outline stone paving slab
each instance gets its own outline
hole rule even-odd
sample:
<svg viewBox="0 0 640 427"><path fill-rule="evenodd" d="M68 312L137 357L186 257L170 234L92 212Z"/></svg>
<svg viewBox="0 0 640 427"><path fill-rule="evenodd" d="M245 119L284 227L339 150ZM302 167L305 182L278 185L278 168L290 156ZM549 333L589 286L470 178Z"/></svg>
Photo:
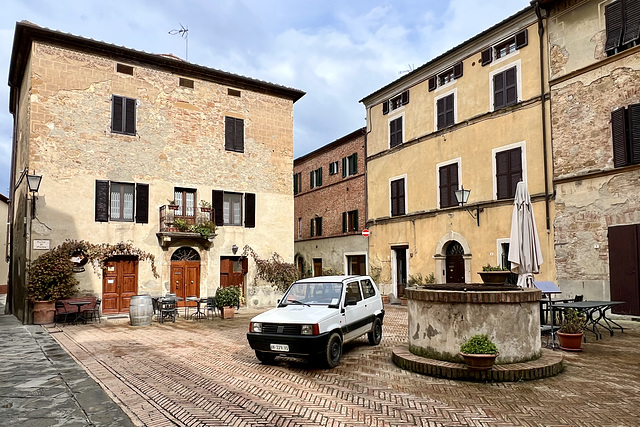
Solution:
<svg viewBox="0 0 640 427"><path fill-rule="evenodd" d="M0 416L0 426L46 427L51 426L134 426L132 422L122 409L112 401L102 388L69 356L43 327L35 325L22 325L14 316L1 314L0 319ZM3 299L0 303L0 313L4 313Z"/></svg>
<svg viewBox="0 0 640 427"><path fill-rule="evenodd" d="M233 320L190 321L179 318L177 322L132 328L126 320L106 320L100 324L74 325L51 329L52 335L140 425L159 426L485 426L639 426L640 416L640 323L624 321L625 332L596 341L590 335L582 353L563 353L566 369L555 377L522 382L504 383L483 382L474 383L429 377L400 369L391 362L392 349L407 344L407 312L405 307L387 306L381 346L371 347L365 338L346 344L341 364L333 370L319 369L308 360L279 357L277 366L260 365L247 343L248 320L257 313L242 308Z"/></svg>

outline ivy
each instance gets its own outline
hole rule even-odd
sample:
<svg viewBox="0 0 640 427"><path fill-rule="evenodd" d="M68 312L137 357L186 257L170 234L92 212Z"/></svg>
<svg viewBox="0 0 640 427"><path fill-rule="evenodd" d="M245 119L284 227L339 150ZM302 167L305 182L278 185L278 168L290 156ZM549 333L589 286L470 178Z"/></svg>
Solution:
<svg viewBox="0 0 640 427"><path fill-rule="evenodd" d="M294 264L285 262L283 258L278 254L274 252L269 259L261 259L258 255L248 244L243 249L243 257L251 256L255 261L257 269L257 277L266 281L272 285L278 290L282 292L286 291L291 284L300 278L300 274Z"/></svg>

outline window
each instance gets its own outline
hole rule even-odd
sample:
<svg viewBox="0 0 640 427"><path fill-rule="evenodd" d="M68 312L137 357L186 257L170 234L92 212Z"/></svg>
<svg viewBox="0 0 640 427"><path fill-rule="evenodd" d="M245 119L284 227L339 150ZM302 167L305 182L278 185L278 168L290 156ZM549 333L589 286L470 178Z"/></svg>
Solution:
<svg viewBox="0 0 640 427"><path fill-rule="evenodd" d="M621 108L611 112L613 155L614 167L620 167L628 165L640 163L640 104L633 104L625 108Z"/></svg>
<svg viewBox="0 0 640 427"><path fill-rule="evenodd" d="M391 216L397 216L405 214L405 178L393 180L390 183L390 190L391 196L390 200L391 204Z"/></svg>
<svg viewBox="0 0 640 427"><path fill-rule="evenodd" d="M322 217L313 217L315 218L311 218L310 227L310 235L311 237L318 236L322 236Z"/></svg>
<svg viewBox="0 0 640 427"><path fill-rule="evenodd" d="M329 171L330 175L333 175L338 173L339 167L339 162L337 161L333 162L332 161L329 165Z"/></svg>
<svg viewBox="0 0 640 427"><path fill-rule="evenodd" d="M459 189L459 174L458 163L454 163L440 167L438 171L440 208L452 207L458 205L454 192Z"/></svg>
<svg viewBox="0 0 640 427"><path fill-rule="evenodd" d="M244 152L244 120L232 117L225 117L225 150L230 151L240 152Z"/></svg>
<svg viewBox="0 0 640 427"><path fill-rule="evenodd" d="M383 107L383 114L387 114L391 111L398 109L403 106L409 103L409 90L407 90L393 97L387 101L384 101L382 105Z"/></svg>
<svg viewBox="0 0 640 427"><path fill-rule="evenodd" d="M443 86L463 76L463 63L461 62L456 64L452 67L438 74L433 76L428 79L428 91L435 91L438 87Z"/></svg>
<svg viewBox="0 0 640 427"><path fill-rule="evenodd" d="M229 192L218 190L213 190L212 195L215 223L219 226L229 225L232 226L242 226L244 221L245 228L254 228L256 225L256 219L255 215L256 207L256 201L255 194L251 193L241 193ZM244 202L244 210L243 207L243 200Z"/></svg>
<svg viewBox="0 0 640 427"><path fill-rule="evenodd" d="M193 89L194 87L194 81L190 79L183 78L179 78L179 86Z"/></svg>
<svg viewBox="0 0 640 427"><path fill-rule="evenodd" d="M346 291L346 299L347 303L356 303L362 300L362 296L360 290L358 281L354 281L347 284Z"/></svg>
<svg viewBox="0 0 640 427"><path fill-rule="evenodd" d="M318 187L322 185L322 167L310 172L310 188L312 189L316 187Z"/></svg>
<svg viewBox="0 0 640 427"><path fill-rule="evenodd" d="M344 233L358 231L359 227L358 226L358 210L351 211L342 213L342 232Z"/></svg>
<svg viewBox="0 0 640 427"><path fill-rule="evenodd" d="M619 0L605 6L605 20L606 32L605 53L609 56L613 55L637 44L640 37L640 3L636 0Z"/></svg>
<svg viewBox="0 0 640 427"><path fill-rule="evenodd" d="M522 147L502 151L495 153L496 171L496 177L497 199L506 199L514 197L517 183L523 179L522 158Z"/></svg>
<svg viewBox="0 0 640 427"><path fill-rule="evenodd" d="M493 108L495 110L518 103L517 82L517 67L514 66L504 71L493 74Z"/></svg>
<svg viewBox="0 0 640 427"><path fill-rule="evenodd" d="M302 191L302 182L301 171L300 173L294 174L293 177L293 184L294 196Z"/></svg>
<svg viewBox="0 0 640 427"><path fill-rule="evenodd" d="M528 33L527 29L523 29L514 35L494 46L491 46L481 52L481 65L485 66L491 63L495 57L496 60L504 57L528 45Z"/></svg>
<svg viewBox="0 0 640 427"><path fill-rule="evenodd" d="M111 133L118 133L128 135L136 135L136 108L137 100L116 95L112 95L112 102L111 127Z"/></svg>
<svg viewBox="0 0 640 427"><path fill-rule="evenodd" d="M298 218L298 238L302 238L302 218Z"/></svg>
<svg viewBox="0 0 640 427"><path fill-rule="evenodd" d="M353 153L353 154L342 159L342 169L343 171L342 176L345 177L357 174L357 153Z"/></svg>
<svg viewBox="0 0 640 427"><path fill-rule="evenodd" d="M228 95L230 96L241 97L241 91L234 89L228 88Z"/></svg>
<svg viewBox="0 0 640 427"><path fill-rule="evenodd" d="M389 121L389 140L390 148L403 144L403 117L401 116L397 118Z"/></svg>
<svg viewBox="0 0 640 427"><path fill-rule="evenodd" d="M196 189L176 188L174 191L174 200L179 206L177 210L175 210L174 215L176 217L186 218L186 217L195 219L196 201Z"/></svg>
<svg viewBox="0 0 640 427"><path fill-rule="evenodd" d="M125 65L123 64L117 63L116 67L116 71L119 73L127 74L129 75L133 75L134 69L132 66Z"/></svg>
<svg viewBox="0 0 640 427"><path fill-rule="evenodd" d="M440 130L455 124L454 98L454 94L452 94L445 96L441 98L437 99L436 103L437 119L436 126L437 124L437 130Z"/></svg>
<svg viewBox="0 0 640 427"><path fill-rule="evenodd" d="M149 184L140 184L126 183L96 180L95 197L95 222L119 221L143 223L148 223L149 188Z"/></svg>
<svg viewBox="0 0 640 427"><path fill-rule="evenodd" d="M367 299L375 296L376 294L375 289L372 284L370 279L366 279L360 281L364 299Z"/></svg>

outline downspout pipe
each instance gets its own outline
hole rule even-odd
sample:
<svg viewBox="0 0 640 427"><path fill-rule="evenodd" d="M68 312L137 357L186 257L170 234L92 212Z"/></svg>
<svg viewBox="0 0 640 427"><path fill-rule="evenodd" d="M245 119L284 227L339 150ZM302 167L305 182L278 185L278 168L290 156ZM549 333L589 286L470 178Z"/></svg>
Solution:
<svg viewBox="0 0 640 427"><path fill-rule="evenodd" d="M535 11L538 21L539 48L540 68L540 92L541 110L542 128L543 156L544 178L545 204L546 229L548 234L551 228L550 223L549 179L549 175L547 141L547 123L545 97L545 65L544 60L545 46L543 37L544 35L544 20L546 16L543 18L539 0L535 2Z"/></svg>

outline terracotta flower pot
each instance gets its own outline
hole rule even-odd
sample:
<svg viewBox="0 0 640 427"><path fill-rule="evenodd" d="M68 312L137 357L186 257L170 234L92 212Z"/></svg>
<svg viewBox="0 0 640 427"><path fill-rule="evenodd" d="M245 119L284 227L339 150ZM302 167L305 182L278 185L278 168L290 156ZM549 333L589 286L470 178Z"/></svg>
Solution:
<svg viewBox="0 0 640 427"><path fill-rule="evenodd" d="M509 277L510 271L483 271L477 273L481 276L483 283L490 284L504 284Z"/></svg>
<svg viewBox="0 0 640 427"><path fill-rule="evenodd" d="M464 359L470 370L479 370L477 371L489 370L491 369L498 355L499 354L471 354L459 353Z"/></svg>
<svg viewBox="0 0 640 427"><path fill-rule="evenodd" d="M37 301L33 303L33 324L40 325L49 324L54 323L55 311L55 301Z"/></svg>
<svg viewBox="0 0 640 427"><path fill-rule="evenodd" d="M221 315L223 319L229 319L234 317L235 309L235 307L226 306L222 306L224 307L221 307Z"/></svg>
<svg viewBox="0 0 640 427"><path fill-rule="evenodd" d="M575 334L570 334L561 332L557 332L558 337L560 346L561 349L567 351L582 351L581 347L582 343L583 333Z"/></svg>

